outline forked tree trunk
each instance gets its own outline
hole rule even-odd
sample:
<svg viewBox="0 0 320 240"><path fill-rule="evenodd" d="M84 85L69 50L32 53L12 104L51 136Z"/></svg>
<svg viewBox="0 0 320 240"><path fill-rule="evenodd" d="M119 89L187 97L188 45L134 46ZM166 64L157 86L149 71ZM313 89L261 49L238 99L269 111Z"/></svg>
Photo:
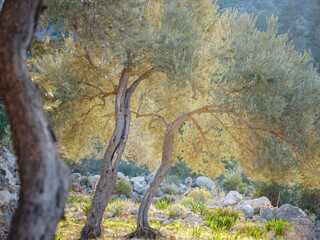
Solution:
<svg viewBox="0 0 320 240"><path fill-rule="evenodd" d="M158 230L151 227L148 222L148 211L151 203L161 183L170 169L172 165L172 158L171 160L173 142L176 130L172 126L168 124L165 136L163 145L162 162L155 176L148 189L145 193L139 207L137 218L137 226L136 231L124 237L128 239L136 237L139 238L156 239L164 237Z"/></svg>
<svg viewBox="0 0 320 240"><path fill-rule="evenodd" d="M11 0L5 2L0 17L0 96L4 102L10 121L14 146L18 159L20 171L21 187L18 207L13 218L8 238L9 240L52 239L58 223L62 217L67 195L69 172L62 160L56 147L55 140L44 113L39 92L29 76L25 61L28 48L31 44L34 32L42 7L42 0Z"/></svg>
<svg viewBox="0 0 320 240"><path fill-rule="evenodd" d="M101 236L103 232L102 221L104 212L110 199L112 191L116 182L117 173L122 154L126 145L129 132L131 114L130 103L131 93L127 88L128 80L130 76L130 70L124 69L121 75L118 89L116 97L115 110L115 114L116 122L115 129L105 153L101 175L101 177L96 188L96 189L87 218L85 225L82 230L80 239L95 239Z"/></svg>

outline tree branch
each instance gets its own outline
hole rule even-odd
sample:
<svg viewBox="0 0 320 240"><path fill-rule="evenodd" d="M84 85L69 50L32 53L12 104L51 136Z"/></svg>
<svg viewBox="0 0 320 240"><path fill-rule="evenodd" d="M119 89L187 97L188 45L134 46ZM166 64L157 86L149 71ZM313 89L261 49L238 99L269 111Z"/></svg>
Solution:
<svg viewBox="0 0 320 240"><path fill-rule="evenodd" d="M134 111L131 112L135 114L136 114L136 118L149 117L156 117L161 120L165 123L166 127L170 124L169 123L167 119L161 115L157 113L156 113L140 114Z"/></svg>
<svg viewBox="0 0 320 240"><path fill-rule="evenodd" d="M133 92L134 92L136 88L142 80L146 79L152 75L155 71L154 72L154 68L151 68L145 72L141 75L140 76L137 80L135 80L129 88L127 92L127 94L129 95L129 99L130 98Z"/></svg>
<svg viewBox="0 0 320 240"><path fill-rule="evenodd" d="M117 86L108 75L106 75L102 69L94 63L92 59L89 54L89 52L86 46L84 46L84 48L86 52L85 56L91 66L97 70L99 72L107 79L114 89L117 87Z"/></svg>
<svg viewBox="0 0 320 240"><path fill-rule="evenodd" d="M250 149L250 148L239 141L228 128L221 120L221 119L216 116L213 112L210 112L211 115L216 118L223 127L227 130L230 135L240 146L244 146L246 148L252 153L254 154L254 151Z"/></svg>
<svg viewBox="0 0 320 240"><path fill-rule="evenodd" d="M194 124L199 132L200 132L202 139L204 142L207 148L208 152L210 151L209 146L207 142L207 140L204 133L203 132L200 126L196 120L192 117L189 117L189 118Z"/></svg>

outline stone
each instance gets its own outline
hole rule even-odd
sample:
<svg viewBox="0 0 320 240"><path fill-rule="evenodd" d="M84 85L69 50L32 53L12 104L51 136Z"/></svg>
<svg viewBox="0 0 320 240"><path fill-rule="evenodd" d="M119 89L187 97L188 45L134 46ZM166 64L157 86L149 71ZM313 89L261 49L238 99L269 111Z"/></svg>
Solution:
<svg viewBox="0 0 320 240"><path fill-rule="evenodd" d="M81 192L83 189L80 184L79 182L72 182L70 185L71 190L75 191L76 192Z"/></svg>
<svg viewBox="0 0 320 240"><path fill-rule="evenodd" d="M75 217L75 220L79 220L81 217L81 216L79 212L74 212L76 213L72 213L74 214L72 215L74 219Z"/></svg>
<svg viewBox="0 0 320 240"><path fill-rule="evenodd" d="M210 190L214 189L215 185L215 184L212 180L207 177L203 176L201 176L197 178L196 181L196 185L199 187L204 187L208 189L209 190Z"/></svg>
<svg viewBox="0 0 320 240"><path fill-rule="evenodd" d="M162 190L158 189L157 189L155 197L162 197L164 194Z"/></svg>
<svg viewBox="0 0 320 240"><path fill-rule="evenodd" d="M295 218L293 221L294 228L289 229L284 232L283 239L290 239L312 240L316 240L320 239L316 237L314 233L315 225L314 223L305 217L298 217L300 218Z"/></svg>
<svg viewBox="0 0 320 240"><path fill-rule="evenodd" d="M135 182L139 182L140 183L145 182L145 177L141 176L137 176L139 177L135 177L131 178L131 182L134 183Z"/></svg>
<svg viewBox="0 0 320 240"><path fill-rule="evenodd" d="M184 180L184 184L185 183L187 187L191 187L192 182L192 178L190 177L188 177Z"/></svg>
<svg viewBox="0 0 320 240"><path fill-rule="evenodd" d="M267 223L267 220L258 215L254 215L252 218L252 221L255 222L259 221L259 222L263 223Z"/></svg>
<svg viewBox="0 0 320 240"><path fill-rule="evenodd" d="M230 191L226 196L223 201L223 205L224 207L227 206L234 206L241 201L243 197L242 196L239 192L235 191Z"/></svg>
<svg viewBox="0 0 320 240"><path fill-rule="evenodd" d="M113 217L113 213L111 212L105 212L105 214L104 214L106 218L112 218Z"/></svg>
<svg viewBox="0 0 320 240"><path fill-rule="evenodd" d="M156 172L154 172L150 173L146 178L146 181L149 183L154 179Z"/></svg>
<svg viewBox="0 0 320 240"><path fill-rule="evenodd" d="M251 204L255 212L255 214L259 214L261 209L261 208L266 207L272 207L272 205L268 198L266 197L259 197L261 198L254 199L252 200L252 204ZM248 201L250 201L249 199Z"/></svg>
<svg viewBox="0 0 320 240"><path fill-rule="evenodd" d="M94 189L96 188L97 184L100 179L100 175L95 175L91 177L88 179L88 187L90 187Z"/></svg>
<svg viewBox="0 0 320 240"><path fill-rule="evenodd" d="M124 194L120 194L119 198L122 200L127 200L127 198Z"/></svg>
<svg viewBox="0 0 320 240"><path fill-rule="evenodd" d="M316 221L315 223L314 234L314 238L316 239L320 239L320 221Z"/></svg>
<svg viewBox="0 0 320 240"><path fill-rule="evenodd" d="M136 180L133 184L133 190L138 193L141 194L145 191L145 186L144 186L140 183L137 181Z"/></svg>
<svg viewBox="0 0 320 240"><path fill-rule="evenodd" d="M264 218L269 221L270 220L271 220L275 218L275 214L274 213L270 207L264 207L260 209L260 215L263 219Z"/></svg>
<svg viewBox="0 0 320 240"><path fill-rule="evenodd" d="M254 214L254 209L249 205L242 205L237 208L237 209L241 211L242 212L243 212L245 218L248 219L252 218Z"/></svg>
<svg viewBox="0 0 320 240"><path fill-rule="evenodd" d="M14 155L9 152L5 147L0 146L0 239L6 239L9 231L12 217L18 205L18 202L20 187L19 171L18 167L17 160Z"/></svg>
<svg viewBox="0 0 320 240"><path fill-rule="evenodd" d="M163 227L165 225L167 225L171 223L169 219L168 219L162 222Z"/></svg>
<svg viewBox="0 0 320 240"><path fill-rule="evenodd" d="M73 173L71 176L71 181L80 181L81 175L80 173Z"/></svg>
<svg viewBox="0 0 320 240"><path fill-rule="evenodd" d="M125 179L125 175L121 172L118 172L117 174L117 178L120 180L124 180Z"/></svg>
<svg viewBox="0 0 320 240"><path fill-rule="evenodd" d="M118 195L111 195L110 200L114 200L118 199Z"/></svg>
<svg viewBox="0 0 320 240"><path fill-rule="evenodd" d="M289 204L285 204L281 206L280 206L276 213L276 219L280 219L284 221L291 222L293 222L294 219L299 218L306 218L307 216L305 212L301 209L297 207L295 207Z"/></svg>
<svg viewBox="0 0 320 240"><path fill-rule="evenodd" d="M138 206L134 205L130 207L129 206L128 212L132 215L137 215L138 211Z"/></svg>

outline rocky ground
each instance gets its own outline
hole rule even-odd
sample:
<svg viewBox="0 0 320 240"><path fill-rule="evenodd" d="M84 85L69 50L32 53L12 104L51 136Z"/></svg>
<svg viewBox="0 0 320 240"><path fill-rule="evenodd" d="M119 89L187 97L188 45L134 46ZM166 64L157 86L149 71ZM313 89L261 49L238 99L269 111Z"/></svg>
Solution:
<svg viewBox="0 0 320 240"><path fill-rule="evenodd" d="M267 196L253 199L236 191L225 192L218 189L214 181L204 176L193 179L189 176L179 186L164 181L159 189L149 212L149 221L151 226L158 229L171 240L178 239L288 239L298 240L303 239L307 240L320 239L320 222L312 222L303 210L286 203L279 207L272 206ZM112 199L108 206L104 215L103 224L106 230L103 239L119 239L123 236L135 230L136 224L136 218L139 206L139 202L144 192L148 187L153 178L155 173L151 173L146 177L141 176L130 178L119 172L117 183L124 182L130 187L130 194L120 192L124 189L113 192ZM71 177L71 186L67 204L65 209L66 219L59 223L55 239L77 239L84 224L86 217L95 188L100 176L82 176L78 173L74 173ZM18 195L20 186L16 158L4 148L0 147L0 239L5 239L10 225L11 218L17 206ZM221 213L239 216L229 228L221 227L214 227L207 218L211 214ZM267 223L275 220L292 223L294 227L288 227L282 236L275 237L275 231L267 231ZM199 199L206 204L199 203Z"/></svg>

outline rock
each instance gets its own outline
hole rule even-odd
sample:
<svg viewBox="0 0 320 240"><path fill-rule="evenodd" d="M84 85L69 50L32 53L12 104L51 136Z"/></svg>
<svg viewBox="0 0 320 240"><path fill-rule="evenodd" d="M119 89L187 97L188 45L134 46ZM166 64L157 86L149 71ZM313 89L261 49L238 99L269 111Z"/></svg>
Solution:
<svg viewBox="0 0 320 240"><path fill-rule="evenodd" d="M134 185L135 182L139 182L140 183L145 182L145 177L141 176L137 177L135 177L131 178L131 181Z"/></svg>
<svg viewBox="0 0 320 240"><path fill-rule="evenodd" d="M128 212L132 215L136 215L138 212L138 206L134 205L132 206L130 206L128 210Z"/></svg>
<svg viewBox="0 0 320 240"><path fill-rule="evenodd" d="M215 187L215 183L210 179L204 176L201 176L197 178L196 181L196 185L199 187L205 187L209 190L211 190Z"/></svg>
<svg viewBox="0 0 320 240"><path fill-rule="evenodd" d="M88 187L90 187L94 189L95 189L97 184L100 179L100 175L95 175L93 176L88 179Z"/></svg>
<svg viewBox="0 0 320 240"><path fill-rule="evenodd" d="M133 200L138 201L140 200L140 198L139 194L133 191L131 196Z"/></svg>
<svg viewBox="0 0 320 240"><path fill-rule="evenodd" d="M145 191L145 187L140 183L136 181L136 182L133 183L133 190L138 193L141 194Z"/></svg>
<svg viewBox="0 0 320 240"><path fill-rule="evenodd" d="M81 176L81 174L79 173L73 173L71 176L71 181L78 181L79 183Z"/></svg>
<svg viewBox="0 0 320 240"><path fill-rule="evenodd" d="M245 218L248 219L252 218L254 214L254 209L249 205L241 205L243 206L239 206L237 209L243 212Z"/></svg>
<svg viewBox="0 0 320 240"><path fill-rule="evenodd" d="M163 190L157 189L155 197L161 197L165 194L161 191Z"/></svg>
<svg viewBox="0 0 320 240"><path fill-rule="evenodd" d="M271 220L275 218L275 214L274 213L270 207L264 207L260 209L260 215L263 219L264 218L269 221L270 220Z"/></svg>
<svg viewBox="0 0 320 240"><path fill-rule="evenodd" d="M184 182L185 183L187 187L191 187L192 182L192 178L191 177L187 177Z"/></svg>
<svg viewBox="0 0 320 240"><path fill-rule="evenodd" d="M252 204L251 204L255 212L255 214L259 214L261 209L261 208L266 207L272 207L271 203L267 197L259 197L261 198L254 199L252 200ZM249 199L248 201L250 201Z"/></svg>
<svg viewBox="0 0 320 240"><path fill-rule="evenodd" d="M80 184L79 182L72 182L70 186L70 189L76 192L81 192L83 189Z"/></svg>
<svg viewBox="0 0 320 240"><path fill-rule="evenodd" d="M162 222L163 227L165 225L167 225L171 223L169 219L168 219Z"/></svg>
<svg viewBox="0 0 320 240"><path fill-rule="evenodd" d="M293 222L294 219L299 218L306 218L307 216L305 212L301 209L297 207L295 207L289 204L285 204L281 206L276 213L276 219L282 219L283 221L292 222Z"/></svg>
<svg viewBox="0 0 320 240"><path fill-rule="evenodd" d="M316 239L320 239L320 221L316 221L314 231L314 238Z"/></svg>
<svg viewBox="0 0 320 240"><path fill-rule="evenodd" d="M125 179L125 175L121 172L118 172L117 174L117 178L120 180L124 180Z"/></svg>
<svg viewBox="0 0 320 240"><path fill-rule="evenodd" d="M111 195L110 200L114 200L118 199L118 195Z"/></svg>
<svg viewBox="0 0 320 240"><path fill-rule="evenodd" d="M259 222L263 223L267 223L267 220L263 218L258 215L254 215L252 218L252 221L255 222L259 221Z"/></svg>
<svg viewBox="0 0 320 240"><path fill-rule="evenodd" d="M81 217L81 216L79 212L74 212L76 213L72 213L74 214L72 215L74 219L75 217L75 220L79 220Z"/></svg>
<svg viewBox="0 0 320 240"><path fill-rule="evenodd" d="M120 194L119 198L122 200L127 200L127 198L124 194Z"/></svg>
<svg viewBox="0 0 320 240"><path fill-rule="evenodd" d="M227 206L234 206L241 201L243 197L242 196L239 192L235 191L230 191L224 199L223 201L223 205L224 207Z"/></svg>
<svg viewBox="0 0 320 240"><path fill-rule="evenodd" d="M18 167L17 160L14 155L9 152L5 147L0 147L0 239L6 239L8 234L11 222L12 217L18 205L18 199L20 188L19 172Z"/></svg>
<svg viewBox="0 0 320 240"><path fill-rule="evenodd" d="M105 212L105 214L104 214L106 218L112 218L113 217L113 213L111 212Z"/></svg>
<svg viewBox="0 0 320 240"><path fill-rule="evenodd" d="M289 229L284 232L283 239L290 239L313 240L317 240L320 238L318 238L314 235L314 231L315 225L313 222L308 219L304 217L294 219L293 222L294 228Z"/></svg>
<svg viewBox="0 0 320 240"><path fill-rule="evenodd" d="M149 183L154 179L156 172L154 172L150 173L146 178L146 181Z"/></svg>

